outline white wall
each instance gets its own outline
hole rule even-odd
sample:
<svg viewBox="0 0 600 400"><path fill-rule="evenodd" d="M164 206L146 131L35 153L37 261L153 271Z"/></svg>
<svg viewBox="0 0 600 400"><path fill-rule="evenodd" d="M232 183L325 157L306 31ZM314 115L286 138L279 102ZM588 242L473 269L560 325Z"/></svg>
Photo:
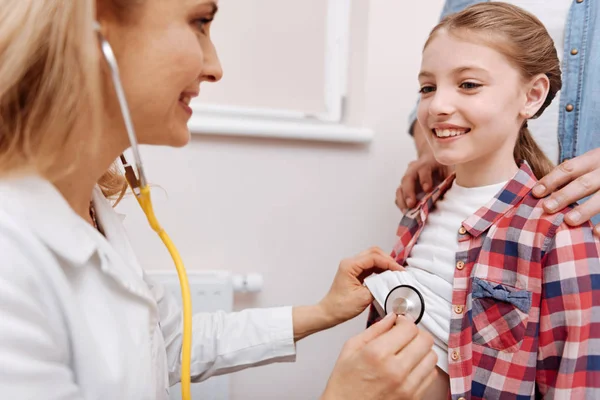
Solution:
<svg viewBox="0 0 600 400"><path fill-rule="evenodd" d="M406 118L414 104L418 88L416 81L422 45L430 28L436 23L443 0L412 1L372 0L368 12L366 0L358 0L363 4L354 19L369 18L368 32L353 32L355 43L365 40L368 53L360 46L354 48L353 63L356 72L365 66L366 81L353 81L351 102L364 112L354 111L377 133L370 146L361 146L273 140L201 136L194 136L191 144L183 149L154 148L144 149L143 154L150 180L159 186L154 192L157 215L179 248L189 269L226 269L238 272L261 272L265 279L264 291L256 296L239 296L236 308L315 303L326 293L340 260L375 244L389 251L395 239L395 231L400 215L393 202L395 189L407 165L415 156L412 140L406 133ZM232 378L233 399L315 399L323 389L343 342L364 328L365 315L333 329L299 342L297 363L269 366L237 373ZM146 225L140 212L128 201L120 206L120 211L128 214L126 223L142 264L149 268L170 268L172 262L159 241Z"/></svg>

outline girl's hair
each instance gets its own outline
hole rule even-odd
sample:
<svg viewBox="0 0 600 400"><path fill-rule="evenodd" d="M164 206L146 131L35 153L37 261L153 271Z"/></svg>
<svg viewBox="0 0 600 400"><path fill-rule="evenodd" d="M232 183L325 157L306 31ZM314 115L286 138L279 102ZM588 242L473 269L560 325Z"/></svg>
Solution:
<svg viewBox="0 0 600 400"><path fill-rule="evenodd" d="M538 118L552 101L562 85L560 65L556 50L552 39L544 26L536 17L520 8L512 5L500 2L478 3L459 12L445 17L431 32L425 46L426 48L436 33L442 29L452 34L473 40L481 41L500 52L521 72L523 78L527 80L539 74L545 74L549 80L549 92L542 106L532 118ZM537 145L527 127L527 120L520 129L519 135L514 151L515 160L526 160L532 168L535 176L539 179L551 171L554 165Z"/></svg>
<svg viewBox="0 0 600 400"><path fill-rule="evenodd" d="M58 163L65 164L64 155L59 149L72 149L73 161L77 160L79 147L86 141L94 143L100 139L101 124L100 111L103 107L103 94L102 71L98 40L93 25L96 14L96 0L2 0L0 11L0 176L26 172L36 172L52 180L68 174L70 170L58 170ZM122 196L126 189L126 182L115 163L100 179L98 183L106 197ZM75 125L83 115L90 117L85 127Z"/></svg>

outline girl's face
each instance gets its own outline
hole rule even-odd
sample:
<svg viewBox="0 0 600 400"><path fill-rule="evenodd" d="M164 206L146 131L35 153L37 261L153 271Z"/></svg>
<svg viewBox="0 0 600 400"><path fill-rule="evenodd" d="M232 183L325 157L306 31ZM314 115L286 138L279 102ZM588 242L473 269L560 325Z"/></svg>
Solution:
<svg viewBox="0 0 600 400"><path fill-rule="evenodd" d="M199 94L201 83L219 81L222 76L222 69L210 36L211 22L215 15L217 7L216 0L147 0L128 6L125 16L119 16L119 9L98 15L106 36L115 52L137 135L140 143L179 146L186 144L189 139L188 121L191 116L190 100ZM122 125L122 117L114 96L109 108L109 116L116 126ZM120 129L125 139L124 129Z"/></svg>
<svg viewBox="0 0 600 400"><path fill-rule="evenodd" d="M475 168L495 160L511 160L514 166L513 152L516 141L528 104L527 87L518 69L513 66L505 56L491 47L462 39L450 34L444 30L439 30L423 51L421 68L419 79L421 96L418 108L418 123L422 126L437 161L445 165L467 165Z"/></svg>

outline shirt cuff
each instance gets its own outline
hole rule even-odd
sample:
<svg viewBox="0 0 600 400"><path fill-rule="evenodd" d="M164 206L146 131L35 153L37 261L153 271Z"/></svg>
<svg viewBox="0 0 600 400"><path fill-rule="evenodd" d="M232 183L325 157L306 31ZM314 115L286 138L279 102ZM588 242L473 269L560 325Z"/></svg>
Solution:
<svg viewBox="0 0 600 400"><path fill-rule="evenodd" d="M294 338L292 312L292 306L282 307L266 309L264 311L269 313L269 318L265 319L268 326L270 334L271 350L272 357L278 359L278 361L291 362L296 361L296 348Z"/></svg>

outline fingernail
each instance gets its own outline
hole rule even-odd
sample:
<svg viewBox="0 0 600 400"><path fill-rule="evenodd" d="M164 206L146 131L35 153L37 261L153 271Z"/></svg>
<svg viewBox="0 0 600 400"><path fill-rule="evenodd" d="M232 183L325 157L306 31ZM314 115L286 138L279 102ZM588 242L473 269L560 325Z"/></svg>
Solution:
<svg viewBox="0 0 600 400"><path fill-rule="evenodd" d="M573 223L577 223L581 218L581 216L580 212L574 210L567 214L567 216Z"/></svg>
<svg viewBox="0 0 600 400"><path fill-rule="evenodd" d="M557 208L558 207L558 203L557 201L553 199L548 199L550 200L545 201L545 204L548 209L552 210Z"/></svg>
<svg viewBox="0 0 600 400"><path fill-rule="evenodd" d="M409 207L413 207L414 203L414 200L412 198L408 198L406 202Z"/></svg>
<svg viewBox="0 0 600 400"><path fill-rule="evenodd" d="M424 191L428 191L430 187L429 188L429 184L425 183L424 185L423 183L423 189Z"/></svg>
<svg viewBox="0 0 600 400"><path fill-rule="evenodd" d="M540 196L544 194L546 190L546 188L545 186L540 184L540 185L535 186L533 190L534 194Z"/></svg>

